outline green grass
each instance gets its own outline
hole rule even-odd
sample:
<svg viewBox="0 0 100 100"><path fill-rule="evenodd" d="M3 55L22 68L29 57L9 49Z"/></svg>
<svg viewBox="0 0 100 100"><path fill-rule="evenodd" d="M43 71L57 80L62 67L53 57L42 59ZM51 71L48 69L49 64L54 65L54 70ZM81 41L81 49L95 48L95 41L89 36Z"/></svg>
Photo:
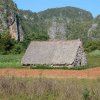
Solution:
<svg viewBox="0 0 100 100"><path fill-rule="evenodd" d="M24 54L19 54L21 55L0 55L0 68L20 68L22 66L21 63L21 59L23 55Z"/></svg>
<svg viewBox="0 0 100 100"><path fill-rule="evenodd" d="M100 56L98 55L94 55L88 54L87 58L88 60L88 67L99 67L100 65Z"/></svg>
<svg viewBox="0 0 100 100"><path fill-rule="evenodd" d="M90 52L89 55L94 56L100 56L100 50L97 50Z"/></svg>
<svg viewBox="0 0 100 100"><path fill-rule="evenodd" d="M7 77L0 77L0 100L100 100L100 78L94 80L92 79L55 79L37 78L25 78Z"/></svg>

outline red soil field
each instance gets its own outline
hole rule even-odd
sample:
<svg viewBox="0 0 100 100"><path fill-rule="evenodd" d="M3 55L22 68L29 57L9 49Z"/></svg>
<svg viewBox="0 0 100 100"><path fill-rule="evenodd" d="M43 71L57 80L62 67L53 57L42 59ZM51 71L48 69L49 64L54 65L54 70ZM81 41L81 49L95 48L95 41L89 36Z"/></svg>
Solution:
<svg viewBox="0 0 100 100"><path fill-rule="evenodd" d="M53 78L85 78L94 79L100 77L100 67L96 67L98 68L94 68L82 70L67 70L53 69L49 70L45 69L0 69L0 76L7 76L22 77L32 77L36 78L40 77Z"/></svg>

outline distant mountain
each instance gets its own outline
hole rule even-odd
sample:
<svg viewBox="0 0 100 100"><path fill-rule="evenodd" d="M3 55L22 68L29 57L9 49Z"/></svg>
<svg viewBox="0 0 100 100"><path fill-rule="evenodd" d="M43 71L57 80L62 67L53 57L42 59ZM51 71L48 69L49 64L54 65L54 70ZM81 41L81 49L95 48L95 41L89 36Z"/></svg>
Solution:
<svg viewBox="0 0 100 100"><path fill-rule="evenodd" d="M1 33L9 27L10 34L17 40L18 38L22 40L23 40L24 37L24 40L32 41L30 40L49 40L47 39L56 40L54 39L58 40L77 39L79 38L85 41L89 39L95 40L96 39L100 39L100 15L99 15L95 18L93 18L92 14L89 12L79 8L73 7L67 7L48 9L47 10L37 13L33 13L32 11L26 10L28 11L22 10L18 10L16 4L11 0L1 0L0 3L0 33ZM1 10L4 9L4 11ZM6 13L3 13L4 12Z"/></svg>
<svg viewBox="0 0 100 100"><path fill-rule="evenodd" d="M95 19L95 21L100 23L100 15L98 15Z"/></svg>
<svg viewBox="0 0 100 100"><path fill-rule="evenodd" d="M61 40L65 39L63 40L70 39L74 39L78 38L87 39L88 37L87 38L87 33L89 29L91 26L93 19L93 17L91 13L87 11L77 8L73 7L72 7L65 7L61 8L58 8L50 9L37 13L33 13L30 11L25 11L21 10L19 11L21 19L22 19L22 25L26 35L28 35L30 34L34 36L33 39L33 40L35 39L39 39L39 37L43 39L48 39L48 36L51 40L60 39Z"/></svg>
<svg viewBox="0 0 100 100"><path fill-rule="evenodd" d="M93 17L91 13L82 9L73 7L68 7L70 6L66 7L58 8L48 9L46 10L38 13L39 15L45 19L52 19L56 17L57 18L66 20L70 21L68 20L82 21L88 21L93 19Z"/></svg>

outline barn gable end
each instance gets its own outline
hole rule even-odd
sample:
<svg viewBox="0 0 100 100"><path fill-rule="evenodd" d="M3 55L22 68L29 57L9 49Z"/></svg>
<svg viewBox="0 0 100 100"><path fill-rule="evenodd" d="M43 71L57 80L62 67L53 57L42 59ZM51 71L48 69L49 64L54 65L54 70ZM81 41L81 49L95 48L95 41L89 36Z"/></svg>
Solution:
<svg viewBox="0 0 100 100"><path fill-rule="evenodd" d="M86 55L82 46L82 44L81 44L78 49L76 55L75 59L73 63L73 66L83 66L87 64L87 62Z"/></svg>
<svg viewBox="0 0 100 100"><path fill-rule="evenodd" d="M27 65L46 65L61 66L70 66L68 67L77 66L84 65L88 62L86 62L86 57L83 49L82 44L80 40L73 40L69 41L45 41L39 42L41 41L35 41L31 42L27 50L26 51L26 52L22 59L22 64Z"/></svg>

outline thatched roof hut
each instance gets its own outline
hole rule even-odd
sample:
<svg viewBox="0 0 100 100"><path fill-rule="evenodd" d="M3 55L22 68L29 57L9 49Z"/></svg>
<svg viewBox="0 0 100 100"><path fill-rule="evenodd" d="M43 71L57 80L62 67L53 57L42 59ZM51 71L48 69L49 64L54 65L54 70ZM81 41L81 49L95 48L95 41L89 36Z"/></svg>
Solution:
<svg viewBox="0 0 100 100"><path fill-rule="evenodd" d="M71 40L69 41L41 41L43 42L39 41L35 41L31 42L27 50L26 51L26 52L22 59L22 64L25 65L46 65L61 66L76 66L85 65L87 63L85 54L82 46L82 42L79 40Z"/></svg>

